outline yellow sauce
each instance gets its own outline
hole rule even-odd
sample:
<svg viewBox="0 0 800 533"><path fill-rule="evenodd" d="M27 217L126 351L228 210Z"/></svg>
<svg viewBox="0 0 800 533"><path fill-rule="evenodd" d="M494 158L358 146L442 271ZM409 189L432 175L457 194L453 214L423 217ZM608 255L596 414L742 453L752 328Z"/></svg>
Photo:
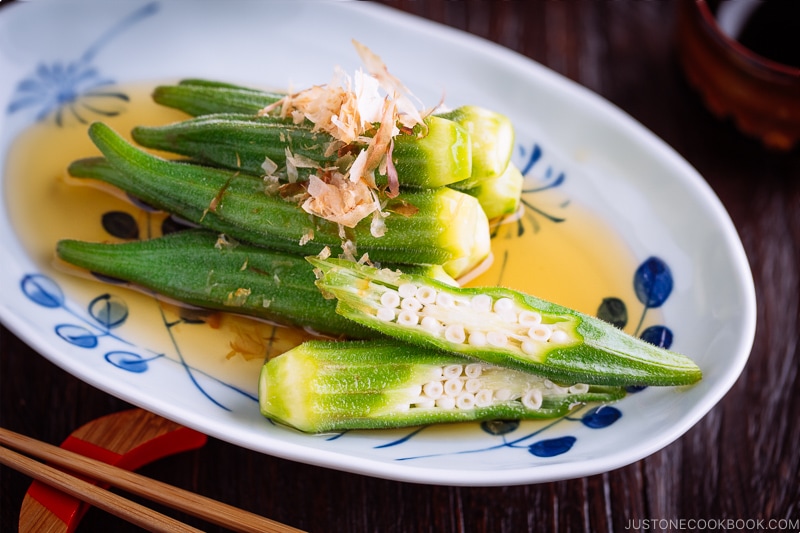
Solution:
<svg viewBox="0 0 800 533"><path fill-rule="evenodd" d="M54 250L58 239L70 238L94 241L115 241L101 226L101 216L111 210L129 212L138 223L141 238L158 237L164 215L139 209L124 198L97 187L90 187L67 175L66 168L75 159L100 155L86 134L87 125L70 120L61 128L49 121L34 124L17 139L9 154L4 180L8 202L6 208L19 239L42 273L55 279L75 304L86 309L93 298L105 293L119 296L129 307L129 319L114 333L121 337L136 340L139 345L184 363L247 391L255 391L259 370L265 359L277 355L309 337L306 333L232 315L216 314L204 324L181 322L179 308L156 300L152 295L78 276L56 265ZM528 223L522 236L517 238L517 221L501 225L493 242L494 263L468 285L505 285L594 315L603 299L614 295L626 302L636 301L631 282L636 262L624 243L603 223L588 210L572 203L562 214L566 221L557 223L541 219L538 231ZM156 105L150 98L151 85L136 85L119 88L131 97L126 110L118 116L101 119L125 137L134 125L157 125L187 118L182 113Z"/></svg>

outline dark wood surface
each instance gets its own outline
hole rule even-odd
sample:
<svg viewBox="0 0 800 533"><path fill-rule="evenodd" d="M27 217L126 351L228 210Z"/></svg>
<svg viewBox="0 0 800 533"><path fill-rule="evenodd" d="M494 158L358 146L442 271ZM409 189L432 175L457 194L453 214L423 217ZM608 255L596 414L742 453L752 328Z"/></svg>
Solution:
<svg viewBox="0 0 800 533"><path fill-rule="evenodd" d="M632 529L679 530L681 519L740 520L789 520L800 529L800 382L798 378L800 315L800 149L788 154L771 153L738 133L728 122L713 118L684 80L675 55L675 1L441 1L384 0L387 5L476 34L520 52L604 96L655 132L699 170L729 210L748 255L757 288L758 324L754 349L744 373L718 406L675 443L637 463L605 474L561 482L513 487L477 488L417 485L377 479L299 464L259 454L213 439L202 449L163 459L142 469L142 473L309 531L412 532L628 531ZM38 355L6 329L0 327L0 426L56 444L81 424L130 406L77 380ZM20 503L30 480L7 468L0 468L0 531L15 531ZM135 529L100 511L89 511L79 531L126 531ZM173 513L202 528L207 525Z"/></svg>

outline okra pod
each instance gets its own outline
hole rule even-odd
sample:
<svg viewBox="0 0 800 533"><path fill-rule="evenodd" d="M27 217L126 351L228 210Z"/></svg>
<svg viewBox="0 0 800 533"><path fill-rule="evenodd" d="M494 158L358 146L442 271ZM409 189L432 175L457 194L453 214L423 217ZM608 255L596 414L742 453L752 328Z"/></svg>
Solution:
<svg viewBox="0 0 800 533"><path fill-rule="evenodd" d="M511 369L474 361L460 356L383 340L337 342L309 341L270 360L263 366L259 381L259 399L261 412L265 416L305 432L315 433L335 430L387 428L443 423L501 419L511 420L552 418L566 415L575 405L588 402L611 402L624 396L623 388L583 385L558 386L545 378Z"/></svg>
<svg viewBox="0 0 800 533"><path fill-rule="evenodd" d="M295 179L305 180L319 168L335 166L337 160L336 149L331 155L329 147L334 143L334 139L326 133L314 132L306 125L294 125L291 120L276 117L235 114L212 114L162 126L152 127L138 126L132 129L131 134L134 141L142 146L186 156L196 162L244 172L261 177L265 174L264 164L268 159L279 168L286 168L288 157L303 158L305 166L295 167L298 173ZM308 162L313 162L314 167L309 166Z"/></svg>
<svg viewBox="0 0 800 533"><path fill-rule="evenodd" d="M683 355L660 348L634 337L595 317L507 288L461 288L444 285L423 276L383 271L346 261L310 257L309 261L319 270L317 284L323 292L338 299L337 312L354 321L406 342L471 357L488 362L538 374L556 381L621 386L644 385L681 385L693 383L701 379L701 372L695 363Z"/></svg>
<svg viewBox="0 0 800 533"><path fill-rule="evenodd" d="M471 171L469 176L459 181L455 188L464 191L477 187L483 180L496 177L504 173L511 159L515 138L513 124L507 116L478 106L464 105L447 112L436 113L435 116L453 121L466 129L470 137L471 149ZM154 98L158 103L179 109L193 116L222 113L240 113L254 115L267 106L276 102L282 95L265 91L213 81L201 80L184 80L176 85L166 85L157 87L154 93Z"/></svg>
<svg viewBox="0 0 800 533"><path fill-rule="evenodd" d="M462 189L459 184L452 184L452 188L459 190L476 198L482 207L488 218L492 219L516 213L521 203L521 194L524 182L524 178L518 168L513 163L509 163L505 171L499 176L483 179L476 185L470 188Z"/></svg>
<svg viewBox="0 0 800 533"><path fill-rule="evenodd" d="M317 254L326 247L334 248L343 245L339 225L304 212L296 200L266 193L264 181L252 176L205 166L166 160L137 149L104 124L96 123L89 128L89 135L116 172L103 173L102 179L147 203L210 229L226 233L233 238L293 253ZM367 253L371 261L404 264L440 264L452 277L459 277L488 257L490 249L488 221L476 198L444 187L403 193L386 204L385 235L373 236L368 218L363 220L354 228L347 228L345 235L357 248L358 255ZM303 195L302 188L294 193Z"/></svg>
<svg viewBox="0 0 800 533"><path fill-rule="evenodd" d="M315 278L312 267L301 257L236 242L204 230L186 230L154 239L113 244L63 240L57 244L56 251L59 258L71 264L102 275L126 281L188 305L252 316L282 324L306 328L323 334L353 338L378 337L375 332L337 315L335 311L335 302L325 299L313 284Z"/></svg>
<svg viewBox="0 0 800 533"><path fill-rule="evenodd" d="M283 98L285 94L249 88L227 83L197 79L181 80L177 85L167 85L157 86L152 93L152 98L156 103L169 107L181 110L192 116L216 113L241 113L255 115L261 109Z"/></svg>
<svg viewBox="0 0 800 533"><path fill-rule="evenodd" d="M280 173L286 174L287 157L303 158L303 166L313 162L313 167L300 167L298 176L284 178L284 182L305 179L318 168L338 166L337 143L331 135L323 132L315 132L310 122L295 124L291 120L277 117L227 113L201 116L179 122L156 127L138 126L132 130L132 139L142 146L187 156L202 163L264 176L263 164L268 160L277 165ZM401 186L421 187L439 187L464 180L471 175L472 147L468 132L456 122L433 116L425 119L424 135L421 131L397 135L393 140L392 160ZM377 174L376 181L380 186L388 182L386 175Z"/></svg>
<svg viewBox="0 0 800 533"><path fill-rule="evenodd" d="M459 124L469 132L472 149L472 169L470 177L459 185L459 190L473 188L486 179L498 177L504 173L511 160L515 139L515 131L509 118L499 113L475 105L465 105L448 112L438 113L437 116L451 120Z"/></svg>

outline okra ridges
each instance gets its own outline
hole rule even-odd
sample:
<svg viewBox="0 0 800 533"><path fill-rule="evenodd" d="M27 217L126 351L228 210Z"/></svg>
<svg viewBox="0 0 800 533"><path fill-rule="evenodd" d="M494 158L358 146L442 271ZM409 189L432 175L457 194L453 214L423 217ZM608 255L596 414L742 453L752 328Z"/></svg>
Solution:
<svg viewBox="0 0 800 533"><path fill-rule="evenodd" d="M494 298L487 293L467 294L455 294L426 285L404 282L395 288L370 281L370 293L374 294L374 316L379 320L414 329L419 328L428 334L445 340L453 345L478 348L489 347L516 351L529 356L536 356L551 346L565 346L579 341L568 330L569 322L549 323L543 320L543 315L537 311L523 308L512 299L506 297Z"/></svg>

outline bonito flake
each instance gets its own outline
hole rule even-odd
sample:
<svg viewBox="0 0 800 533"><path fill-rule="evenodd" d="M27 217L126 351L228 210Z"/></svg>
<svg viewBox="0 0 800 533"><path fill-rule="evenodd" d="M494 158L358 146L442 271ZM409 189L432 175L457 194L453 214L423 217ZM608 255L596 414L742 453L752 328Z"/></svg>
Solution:
<svg viewBox="0 0 800 533"><path fill-rule="evenodd" d="M410 129L423 122L423 117L411 100L409 90L390 74L380 58L363 45L352 41L368 71L358 70L352 78L337 66L328 85L318 85L289 95L263 109L259 114L276 114L284 118L291 117L297 124L307 119L314 124L314 130L331 134L339 147L349 147L345 152L351 153L349 165L340 172L321 168L308 180L307 197L301 206L307 212L346 227L354 227L363 219L373 214L372 233L379 237L386 230L382 220L386 215L381 213L375 176L376 170L387 175L389 186L386 195L392 197L399 193L399 182L390 158L394 137L400 134L400 126ZM291 159L287 156L287 170L290 182L296 180L298 164L297 158Z"/></svg>
<svg viewBox="0 0 800 533"><path fill-rule="evenodd" d="M374 192L364 181L352 182L339 173L331 173L328 182L317 176L310 176L307 191L309 196L301 206L305 211L344 226L352 228L356 226L358 222L381 207Z"/></svg>

